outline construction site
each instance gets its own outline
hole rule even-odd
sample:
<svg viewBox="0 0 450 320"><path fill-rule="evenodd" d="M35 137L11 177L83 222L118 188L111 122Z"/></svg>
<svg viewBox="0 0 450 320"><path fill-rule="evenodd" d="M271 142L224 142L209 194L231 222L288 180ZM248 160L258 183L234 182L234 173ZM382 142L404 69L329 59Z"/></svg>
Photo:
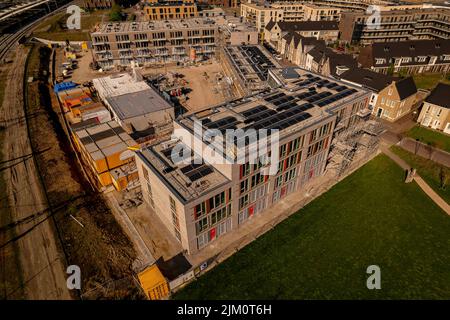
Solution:
<svg viewBox="0 0 450 320"><path fill-rule="evenodd" d="M284 109L296 107L302 99L309 104L301 106L300 115L306 111L311 115L313 104L318 103L320 107L353 94L354 90L321 77L311 76L305 77L294 68L283 68L264 47L256 45L228 46L216 50L216 56L204 61L182 65L173 63L150 67L140 67L136 64L124 69L98 72L91 71L93 79L86 79L81 85L70 81L71 77L77 78L77 57L88 57L80 47L57 49L56 65L66 66L68 61L74 67L66 81L55 84L55 90L73 145L86 176L94 188L105 193L108 205L137 250L138 258L132 264L137 273L152 265L158 265L170 293L184 283L180 278L189 279L202 273L201 265L209 266L219 256L226 256L229 247L247 237L253 228L246 223L245 233L239 230L222 235L220 241L212 247L208 246L194 254L187 254L184 247L159 216L158 211L149 204L139 168L136 164L135 153L157 146L170 138L173 128L173 122L212 107L238 103L251 97L283 88L290 90L302 86L310 86L309 91L292 100L289 96L270 102ZM322 189L313 187L317 183L324 184L324 178L332 184L344 177L375 155L378 150L379 136L383 129L377 120L370 120L370 111L360 104L347 113L348 120L339 122L333 130L327 155L316 163L306 165L314 167L314 173L307 173L308 177L297 174L301 179L297 185L303 185L314 176L318 178L303 188L312 199L321 193ZM231 223L237 225L252 217L248 208L245 215L239 213L239 221ZM299 188L296 184L278 194L281 198ZM332 96L326 90L334 89L338 96Z"/></svg>
<svg viewBox="0 0 450 320"><path fill-rule="evenodd" d="M105 270L88 257L89 253L100 261L102 255L108 256L106 243L95 241L104 222L100 217L117 222L104 231L109 239L116 243L114 263L121 276L114 281L114 287L127 296L145 296L150 299L164 298L233 253L235 247L241 247L264 232L266 223L282 220L280 214L267 215L271 208L285 202L297 193L305 193L312 199L322 193L325 185L332 185L373 157L378 152L379 134L383 131L377 120L371 120L367 105L367 92L297 68L284 68L263 46L246 44L220 46L210 58L184 64L170 63L147 66L132 62L129 66L96 71L88 47L82 43L61 43L51 49L40 49L41 54L46 51L48 66L40 65L40 75L48 68L47 78L52 81L51 92L46 98L53 108L48 109L60 142L64 144L65 161L50 159L56 172L76 170L75 180L56 179L46 168L44 183L49 185L50 201L60 207L69 202L63 218L56 222L65 236L62 246L71 261L82 261L90 266L92 279L96 277L96 270ZM282 143L289 151L281 161L285 164L279 176L261 179L242 193L240 185L253 177L242 176L235 182L228 173L204 160L204 166L178 169L171 165L167 147L175 124L189 127L192 115L204 120L204 128L216 128L222 131L231 128L276 128L285 133ZM101 285L88 278L86 284L89 291L80 293L83 297L90 298L106 295L111 287ZM95 253L91 250L82 256L77 248L83 246L72 233L81 227L87 240L98 242ZM220 188L224 188L220 194L221 200L215 204L217 211L206 210L205 217L188 222L194 213L209 207ZM198 197L190 197L199 190L178 195L184 190L200 185L203 180L217 184L214 188L203 188ZM87 216L92 211L108 213L94 217ZM109 278L109 272L101 271L103 279ZM36 142L40 148L50 147L42 142ZM81 193L81 186L93 191ZM185 229L187 223L198 230ZM56 188L67 190L64 194L58 193ZM292 154L295 144L299 154ZM176 181L179 185L165 189ZM175 179L169 178L176 173L180 176ZM244 170L238 166L230 170ZM35 127L35 131L47 129ZM89 199L89 205L82 200Z"/></svg>

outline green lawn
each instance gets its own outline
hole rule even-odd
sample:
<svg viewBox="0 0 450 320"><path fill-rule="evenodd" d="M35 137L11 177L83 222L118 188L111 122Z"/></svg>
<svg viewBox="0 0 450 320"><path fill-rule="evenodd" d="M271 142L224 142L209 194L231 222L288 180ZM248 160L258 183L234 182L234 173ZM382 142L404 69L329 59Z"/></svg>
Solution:
<svg viewBox="0 0 450 320"><path fill-rule="evenodd" d="M446 75L439 73L435 74L421 74L413 75L413 78L415 82L418 89L425 89L430 90L434 88L439 82L448 83L450 83L450 75Z"/></svg>
<svg viewBox="0 0 450 320"><path fill-rule="evenodd" d="M408 131L407 130L406 135L414 139L419 139L422 143L429 144L433 146L441 149L445 151L450 152L450 136L427 128L416 125Z"/></svg>
<svg viewBox="0 0 450 320"><path fill-rule="evenodd" d="M57 41L64 41L67 39L73 41L90 41L89 32L96 24L109 21L109 10L95 10L97 11L82 13L81 18L81 30L67 30L63 28L69 15L64 13L57 14L43 21L32 35L37 37Z"/></svg>
<svg viewBox="0 0 450 320"><path fill-rule="evenodd" d="M380 155L317 199L264 235L177 293L174 299L450 299L450 218L433 203L415 183L404 184L404 171L384 155ZM366 268L370 265L378 265L381 269L381 290L368 290L366 286Z"/></svg>
<svg viewBox="0 0 450 320"><path fill-rule="evenodd" d="M450 204L450 168L440 165L433 161L413 154L397 146L392 146L390 149L396 154L404 160L412 167L416 168L419 174L433 189L436 192L448 203ZM446 185L445 189L441 188L441 175L445 177Z"/></svg>

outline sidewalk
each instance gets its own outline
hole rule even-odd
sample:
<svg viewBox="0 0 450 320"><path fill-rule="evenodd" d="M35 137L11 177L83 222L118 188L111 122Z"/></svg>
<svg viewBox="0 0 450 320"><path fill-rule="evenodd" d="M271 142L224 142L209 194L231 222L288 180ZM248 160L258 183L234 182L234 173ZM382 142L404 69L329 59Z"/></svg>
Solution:
<svg viewBox="0 0 450 320"><path fill-rule="evenodd" d="M445 212L450 216L450 205L443 200L420 176L416 173L414 179L418 185L431 199L434 202ZM396 155L386 147L387 146L382 144L380 147L381 151L405 170L409 170L411 167L402 159Z"/></svg>

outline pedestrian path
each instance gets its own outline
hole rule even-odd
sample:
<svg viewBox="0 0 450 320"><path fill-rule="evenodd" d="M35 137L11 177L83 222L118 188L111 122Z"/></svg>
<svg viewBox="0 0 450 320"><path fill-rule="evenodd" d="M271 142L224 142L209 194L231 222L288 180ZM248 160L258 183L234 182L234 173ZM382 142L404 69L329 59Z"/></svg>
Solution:
<svg viewBox="0 0 450 320"><path fill-rule="evenodd" d="M422 178L416 173L414 179L420 188L445 212L450 216L450 205L441 198ZM402 159L395 154L384 145L380 146L381 151L405 170L409 170L411 167Z"/></svg>

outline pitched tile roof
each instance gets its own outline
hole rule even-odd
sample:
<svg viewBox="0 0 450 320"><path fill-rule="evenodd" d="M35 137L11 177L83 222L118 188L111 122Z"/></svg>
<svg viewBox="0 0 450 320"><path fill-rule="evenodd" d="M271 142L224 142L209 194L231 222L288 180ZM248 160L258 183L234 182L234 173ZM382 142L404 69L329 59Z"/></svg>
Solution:
<svg viewBox="0 0 450 320"><path fill-rule="evenodd" d="M414 58L419 57L426 57L425 61L420 63L428 64L431 55L439 57L436 62L436 64L446 63L450 63L450 60L447 61L443 59L442 55L450 55L450 39L446 39L444 40L416 40L396 42L376 43L362 49L359 58L360 63L364 66L375 66L376 59L385 59L385 62L381 64L376 64L377 67L383 67L388 66L393 63L393 58L408 57L413 58L410 62L402 62L402 65L417 65L418 63Z"/></svg>
<svg viewBox="0 0 450 320"><path fill-rule="evenodd" d="M395 84L401 100L403 100L412 95L417 93L417 88L414 81L412 77L408 77L398 81Z"/></svg>
<svg viewBox="0 0 450 320"><path fill-rule="evenodd" d="M450 85L442 83L439 83L431 92L429 96L425 99L425 101L442 107L450 109Z"/></svg>
<svg viewBox="0 0 450 320"><path fill-rule="evenodd" d="M304 31L327 30L337 30L339 29L337 21L296 21L288 22L284 21L274 22L272 19L266 26L265 28L270 31L277 23L281 31Z"/></svg>
<svg viewBox="0 0 450 320"><path fill-rule="evenodd" d="M354 68L343 73L340 77L351 82L359 84L366 88L367 88L378 93L397 79L391 76L378 73L367 69L359 68Z"/></svg>

